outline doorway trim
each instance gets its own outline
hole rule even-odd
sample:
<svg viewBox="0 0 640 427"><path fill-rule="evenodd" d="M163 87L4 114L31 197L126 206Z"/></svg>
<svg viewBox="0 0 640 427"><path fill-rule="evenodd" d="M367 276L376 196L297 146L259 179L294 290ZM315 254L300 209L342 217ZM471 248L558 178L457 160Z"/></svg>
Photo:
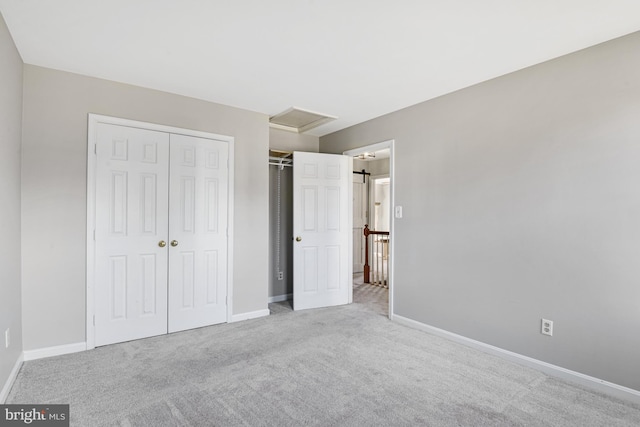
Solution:
<svg viewBox="0 0 640 427"><path fill-rule="evenodd" d="M390 193L389 220L390 218L390 236L391 234L390 244L388 288L389 308L388 316L391 320L394 315L394 300L393 296L394 282L395 236L394 232L395 226L395 216L393 215L395 204L395 174L394 170L395 144L395 139L388 140L344 151L343 154L352 157L365 153L377 151L388 148L390 152L389 161Z"/></svg>
<svg viewBox="0 0 640 427"><path fill-rule="evenodd" d="M168 133L216 140L225 142L229 145L228 156L228 195L227 212L228 216L227 229L227 317L226 322L231 323L233 312L233 277L234 183L234 137L194 130L120 118L88 113L87 159L86 252L86 346L86 350L95 349L95 239L95 219L96 193L95 188L97 167L96 162L97 124L106 124L123 126Z"/></svg>

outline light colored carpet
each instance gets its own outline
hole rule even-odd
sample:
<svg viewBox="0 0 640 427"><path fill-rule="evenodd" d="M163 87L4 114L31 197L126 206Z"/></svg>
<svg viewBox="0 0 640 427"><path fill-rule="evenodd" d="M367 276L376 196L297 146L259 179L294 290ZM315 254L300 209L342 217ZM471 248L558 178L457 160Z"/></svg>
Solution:
<svg viewBox="0 0 640 427"><path fill-rule="evenodd" d="M126 426L449 426L640 426L640 407L596 393L443 339L390 322L386 317L386 290L356 283L354 287L354 305L294 312L288 303L273 304L271 317L221 325L99 348L95 350L25 363L6 403L70 403L72 425L83 426L119 425Z"/></svg>

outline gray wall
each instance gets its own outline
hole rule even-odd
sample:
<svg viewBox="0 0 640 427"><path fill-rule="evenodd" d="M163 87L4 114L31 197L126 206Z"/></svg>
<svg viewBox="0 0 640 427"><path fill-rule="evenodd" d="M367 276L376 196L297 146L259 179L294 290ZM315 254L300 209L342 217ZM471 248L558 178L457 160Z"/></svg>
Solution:
<svg viewBox="0 0 640 427"><path fill-rule="evenodd" d="M269 140L268 116L190 98L29 65L24 66L23 179L23 233L22 237L24 348L29 350L85 341L85 261L87 114L94 113L211 132L235 137L235 228L233 314L267 309L267 285L268 217L268 168L266 161Z"/></svg>
<svg viewBox="0 0 640 427"><path fill-rule="evenodd" d="M269 237L270 241L269 260L269 286L268 297L287 295L293 292L293 258L292 235L293 223L292 212L293 208L292 179L292 171L290 167L285 167L280 173L281 197L280 259L280 268L284 274L283 280L278 280L276 264L277 230L277 194L276 190L277 186L278 166L269 166ZM298 134L277 129L270 129L269 136L269 149L291 151L319 152L319 138L311 135Z"/></svg>
<svg viewBox="0 0 640 427"><path fill-rule="evenodd" d="M3 19L0 14L0 234L2 241L0 248L0 389L1 391L22 351L21 279L20 266L20 154L22 111L22 74L23 64ZM8 349L5 348L4 334L8 327L10 329L11 343Z"/></svg>
<svg viewBox="0 0 640 427"><path fill-rule="evenodd" d="M305 134L300 134L283 130L273 128L269 128L269 148L275 150L288 151L319 152L319 137Z"/></svg>
<svg viewBox="0 0 640 427"><path fill-rule="evenodd" d="M395 138L395 204L404 206L404 218L395 221L395 310L396 314L517 353L639 390L640 320L640 32L444 96L324 137L320 141L321 152L334 152ZM556 321L553 338L539 333L541 317Z"/></svg>

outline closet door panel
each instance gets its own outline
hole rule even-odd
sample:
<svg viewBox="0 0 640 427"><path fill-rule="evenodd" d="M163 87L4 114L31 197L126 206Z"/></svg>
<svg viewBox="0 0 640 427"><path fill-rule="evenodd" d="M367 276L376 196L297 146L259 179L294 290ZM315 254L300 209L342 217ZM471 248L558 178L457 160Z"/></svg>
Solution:
<svg viewBox="0 0 640 427"><path fill-rule="evenodd" d="M169 301L168 330L172 332L225 322L227 317L226 295L227 287L227 220L228 144L223 141L172 134L170 141L170 159L169 231L171 244L169 259Z"/></svg>
<svg viewBox="0 0 640 427"><path fill-rule="evenodd" d="M168 189L169 135L165 133L108 124L99 124L97 128L96 157L96 218L95 241L96 260L95 273L95 343L98 346L167 333L167 247L159 247L159 242L168 240Z"/></svg>

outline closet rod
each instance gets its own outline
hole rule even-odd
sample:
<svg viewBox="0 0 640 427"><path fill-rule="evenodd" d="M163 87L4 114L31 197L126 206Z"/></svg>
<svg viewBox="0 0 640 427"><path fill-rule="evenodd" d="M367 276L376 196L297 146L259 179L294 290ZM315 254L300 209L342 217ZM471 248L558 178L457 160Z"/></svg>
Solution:
<svg viewBox="0 0 640 427"><path fill-rule="evenodd" d="M287 157L269 156L269 165L273 165L278 166L282 168L286 166L291 167L293 162L293 159L289 157L290 155L285 156Z"/></svg>
<svg viewBox="0 0 640 427"><path fill-rule="evenodd" d="M270 160L269 165L272 165L286 167L292 167L293 165L289 163L286 163L272 162Z"/></svg>

